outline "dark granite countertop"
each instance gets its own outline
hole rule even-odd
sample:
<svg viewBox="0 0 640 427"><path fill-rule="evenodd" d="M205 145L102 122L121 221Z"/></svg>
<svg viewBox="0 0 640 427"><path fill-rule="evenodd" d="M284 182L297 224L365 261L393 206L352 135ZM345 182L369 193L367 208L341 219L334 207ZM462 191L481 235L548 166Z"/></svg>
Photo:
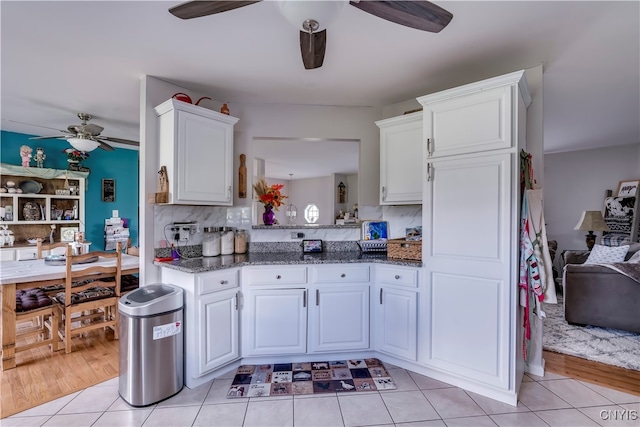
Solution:
<svg viewBox="0 0 640 427"><path fill-rule="evenodd" d="M168 262L154 262L155 265L188 273L199 273L236 267L260 265L289 265L312 264L359 263L378 263L414 267L422 267L422 262L418 261L395 259L388 258L386 254L364 253L357 251L345 251L341 252L327 252L316 254L303 254L299 252L255 253L224 255L213 257L184 258Z"/></svg>

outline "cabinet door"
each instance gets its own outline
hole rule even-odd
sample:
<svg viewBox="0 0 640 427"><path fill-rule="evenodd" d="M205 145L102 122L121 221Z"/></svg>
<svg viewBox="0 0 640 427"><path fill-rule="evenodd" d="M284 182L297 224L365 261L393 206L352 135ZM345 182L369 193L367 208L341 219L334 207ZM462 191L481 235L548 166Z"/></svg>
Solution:
<svg viewBox="0 0 640 427"><path fill-rule="evenodd" d="M376 350L413 361L417 361L417 292L386 286L377 288L378 296L376 311Z"/></svg>
<svg viewBox="0 0 640 427"><path fill-rule="evenodd" d="M422 113L418 112L413 114L376 122L380 128L380 171L381 187L380 204L384 205L399 204L418 204L422 202L422 179L423 153L422 142L423 138Z"/></svg>
<svg viewBox="0 0 640 427"><path fill-rule="evenodd" d="M186 111L179 111L177 119L177 138L175 150L176 161L174 183L169 182L176 190L174 203L192 203L192 202L226 205L232 205L232 174L233 126L216 120Z"/></svg>
<svg viewBox="0 0 640 427"><path fill-rule="evenodd" d="M201 323L199 330L199 358L198 362L199 376L204 374L239 358L239 333L238 310L238 296L236 290L229 290L208 294L201 297L199 303L200 313L197 317Z"/></svg>
<svg viewBox="0 0 640 427"><path fill-rule="evenodd" d="M426 276L427 310L424 314L426 334L425 363L434 367L496 386L508 387L511 348L510 331L515 324L517 273L518 187L511 182L517 182L516 153L499 154L435 160L431 164L431 179L426 186L423 214L423 227L430 231L423 243L423 256Z"/></svg>
<svg viewBox="0 0 640 427"><path fill-rule="evenodd" d="M243 309L243 352L245 356L288 354L305 354L307 347L307 289L292 288L290 289L251 289L247 292L246 303Z"/></svg>
<svg viewBox="0 0 640 427"><path fill-rule="evenodd" d="M313 301L310 306L310 321L309 336L310 352L357 350L369 349L369 284L366 285L320 285L313 290Z"/></svg>
<svg viewBox="0 0 640 427"><path fill-rule="evenodd" d="M484 90L431 104L425 105L423 111L424 136L427 144L427 156L432 157L438 157L508 148L512 146L512 119L511 114L512 93L518 87L505 86L496 88Z"/></svg>
<svg viewBox="0 0 640 427"><path fill-rule="evenodd" d="M0 251L0 261L14 261L15 259L15 250L13 249L3 249L1 250Z"/></svg>

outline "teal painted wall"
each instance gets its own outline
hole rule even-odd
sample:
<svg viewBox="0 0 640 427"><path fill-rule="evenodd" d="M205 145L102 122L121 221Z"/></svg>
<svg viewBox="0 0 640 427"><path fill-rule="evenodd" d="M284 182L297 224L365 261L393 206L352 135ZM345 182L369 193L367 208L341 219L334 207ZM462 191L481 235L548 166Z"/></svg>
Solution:
<svg viewBox="0 0 640 427"><path fill-rule="evenodd" d="M112 210L119 210L119 217L128 219L132 244L138 246L139 214L138 198L139 160L139 151L117 148L111 152L98 149L92 151L89 158L81 163L91 170L87 180L87 190L85 196L86 213L85 218L85 239L92 242L91 250L104 250L104 219L111 217ZM19 154L20 146L27 145L34 149L34 154L37 147L43 147L46 155L43 167L57 169L68 169L67 157L63 150L70 147L64 140L56 139L35 141L29 139L32 135L0 131L0 162L9 164L20 165L21 159ZM115 202L102 202L101 183L104 178L114 178L116 187ZM35 168L35 161L30 164Z"/></svg>

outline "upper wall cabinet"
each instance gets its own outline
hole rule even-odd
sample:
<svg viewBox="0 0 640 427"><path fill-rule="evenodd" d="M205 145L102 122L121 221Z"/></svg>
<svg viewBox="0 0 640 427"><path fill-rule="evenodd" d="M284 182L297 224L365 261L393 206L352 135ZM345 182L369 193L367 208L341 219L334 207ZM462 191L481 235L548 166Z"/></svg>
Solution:
<svg viewBox="0 0 640 427"><path fill-rule="evenodd" d="M169 184L169 204L214 205L230 206L233 202L233 128L239 119L174 99L170 99L156 107L155 111L158 117L160 146L159 155L159 168L166 165Z"/></svg>
<svg viewBox="0 0 640 427"><path fill-rule="evenodd" d="M513 78L513 73L500 78L491 79L491 86L483 87L477 83L471 84L421 97L416 99L423 105L423 123L427 157L431 158L509 148L515 143L512 134L512 111L518 107L518 88L520 91L525 105L529 104L531 99L526 85L513 86L508 84Z"/></svg>
<svg viewBox="0 0 640 427"><path fill-rule="evenodd" d="M380 205L422 204L422 167L423 161L422 140L423 136L422 111L375 122L380 129Z"/></svg>

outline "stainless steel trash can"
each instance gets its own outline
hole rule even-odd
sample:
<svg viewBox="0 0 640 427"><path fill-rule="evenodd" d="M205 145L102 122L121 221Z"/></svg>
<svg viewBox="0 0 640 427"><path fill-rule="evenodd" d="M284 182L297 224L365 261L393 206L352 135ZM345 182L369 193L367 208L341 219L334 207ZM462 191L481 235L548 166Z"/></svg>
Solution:
<svg viewBox="0 0 640 427"><path fill-rule="evenodd" d="M121 297L119 304L120 318L119 373L119 394L129 404L136 407L147 406L168 398L180 392L184 384L184 362L183 347L184 343L183 324L183 315L184 297L182 289L168 284L152 284L140 288Z"/></svg>

